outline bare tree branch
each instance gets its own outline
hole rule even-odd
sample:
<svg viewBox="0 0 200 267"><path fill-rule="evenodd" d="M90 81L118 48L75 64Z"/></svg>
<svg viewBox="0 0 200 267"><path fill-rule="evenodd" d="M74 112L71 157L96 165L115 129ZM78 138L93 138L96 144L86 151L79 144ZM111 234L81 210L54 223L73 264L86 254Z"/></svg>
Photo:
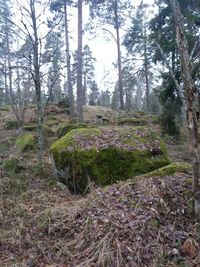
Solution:
<svg viewBox="0 0 200 267"><path fill-rule="evenodd" d="M182 98L181 95L182 88L179 83L177 79L176 78L175 74L170 65L164 53L164 52L159 44L160 43L155 42L157 43L155 43L160 52L165 63L168 69L173 80L174 81L177 94L177 95L180 99Z"/></svg>

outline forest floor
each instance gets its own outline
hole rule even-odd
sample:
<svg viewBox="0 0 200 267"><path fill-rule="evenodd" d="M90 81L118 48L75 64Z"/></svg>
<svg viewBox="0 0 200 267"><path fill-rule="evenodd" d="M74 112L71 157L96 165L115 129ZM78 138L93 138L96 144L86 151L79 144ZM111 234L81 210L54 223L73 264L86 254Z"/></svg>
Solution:
<svg viewBox="0 0 200 267"><path fill-rule="evenodd" d="M47 151L45 155L45 165L43 174L37 171L36 164L36 156L33 152L20 157L22 167L19 173L6 174L1 167L2 160L15 152L13 146L16 135L14 130L6 131L1 128L0 133L1 144L0 149L0 267L73 267L77 266L88 267L160 267L164 266L171 267L179 266L200 267L200 223L193 218L192 209L191 173L178 173L171 176L159 177L153 177L134 179L103 188L96 188L87 196L70 195L67 189L61 187L53 178ZM171 139L167 140L169 151L172 161L184 161L189 162L188 147L186 142L178 142Z"/></svg>

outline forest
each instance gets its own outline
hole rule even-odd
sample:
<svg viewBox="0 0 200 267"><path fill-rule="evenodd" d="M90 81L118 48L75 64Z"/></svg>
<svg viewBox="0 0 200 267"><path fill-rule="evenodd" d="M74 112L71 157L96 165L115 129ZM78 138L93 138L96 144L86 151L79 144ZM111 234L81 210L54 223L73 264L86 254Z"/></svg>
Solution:
<svg viewBox="0 0 200 267"><path fill-rule="evenodd" d="M0 267L200 267L200 0L0 0Z"/></svg>

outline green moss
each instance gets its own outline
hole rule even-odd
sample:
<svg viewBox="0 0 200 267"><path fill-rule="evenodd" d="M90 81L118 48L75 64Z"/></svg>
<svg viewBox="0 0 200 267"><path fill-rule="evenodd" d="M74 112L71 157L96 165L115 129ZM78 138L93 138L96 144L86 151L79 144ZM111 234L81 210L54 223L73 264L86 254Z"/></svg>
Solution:
<svg viewBox="0 0 200 267"><path fill-rule="evenodd" d="M145 174L146 177L160 176L164 176L171 175L178 172L186 172L186 173L191 171L191 165L186 163L180 162L178 163L172 163L168 165L158 169L152 172Z"/></svg>
<svg viewBox="0 0 200 267"><path fill-rule="evenodd" d="M51 147L51 152L61 151L67 148L68 146L73 145L75 144L74 137L78 135L81 135L89 137L102 134L101 133L101 130L96 128L91 128L87 129L83 128L79 128L81 129L76 129L72 130L67 134L63 137L55 142Z"/></svg>
<svg viewBox="0 0 200 267"><path fill-rule="evenodd" d="M17 121L7 121L4 125L4 129L8 130L17 129L18 128L18 124Z"/></svg>
<svg viewBox="0 0 200 267"><path fill-rule="evenodd" d="M37 125L35 124L27 124L29 125L24 125L23 128L23 130L31 132L35 131L36 133L37 129ZM46 137L50 137L54 136L54 133L51 129L51 128L45 125L44 124L43 129L44 134Z"/></svg>
<svg viewBox="0 0 200 267"><path fill-rule="evenodd" d="M68 133L72 130L82 128L91 128L95 127L84 123L66 123L68 124L64 124L59 127L56 133L58 137L62 137Z"/></svg>
<svg viewBox="0 0 200 267"><path fill-rule="evenodd" d="M159 116L151 114L148 114L142 117L147 120L148 120L152 123L154 124L158 124L159 122Z"/></svg>
<svg viewBox="0 0 200 267"><path fill-rule="evenodd" d="M10 111L10 106L5 106L7 105L4 106L0 106L0 111Z"/></svg>
<svg viewBox="0 0 200 267"><path fill-rule="evenodd" d="M156 134L144 127L132 128L128 129L116 128L110 134L109 130L93 128L89 129L85 128L73 130L53 144L50 149L56 168L57 173L73 192L74 189L79 192L83 192L87 186L88 180L89 179L100 185L107 185L120 180L126 180L132 177L152 171L168 164L169 162L165 145ZM156 142L157 146L156 154L151 149L150 145ZM116 137L118 141L112 142Z"/></svg>
<svg viewBox="0 0 200 267"><path fill-rule="evenodd" d="M34 149L36 144L36 140L34 136L32 134L26 133L22 135L21 135L17 138L16 143L15 142L17 148L22 152L26 152L25 151Z"/></svg>
<svg viewBox="0 0 200 267"><path fill-rule="evenodd" d="M18 171L20 166L19 165L19 159L15 157L11 157L13 158L5 159L3 163L3 167L4 171L9 172L16 172Z"/></svg>
<svg viewBox="0 0 200 267"><path fill-rule="evenodd" d="M156 115L144 113L145 114L136 112L132 114L133 115L127 114L127 117L121 117L119 120L118 124L121 125L138 125L145 126L151 123L155 124L159 122L159 117Z"/></svg>
<svg viewBox="0 0 200 267"><path fill-rule="evenodd" d="M119 120L118 124L121 125L139 125L143 126L147 125L147 119L143 118L123 118Z"/></svg>

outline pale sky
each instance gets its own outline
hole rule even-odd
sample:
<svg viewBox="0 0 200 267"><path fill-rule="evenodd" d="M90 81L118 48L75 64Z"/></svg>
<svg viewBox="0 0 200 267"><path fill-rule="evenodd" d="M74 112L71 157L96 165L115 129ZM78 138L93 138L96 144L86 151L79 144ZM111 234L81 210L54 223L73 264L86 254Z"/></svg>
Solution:
<svg viewBox="0 0 200 267"><path fill-rule="evenodd" d="M117 80L117 71L112 64L117 62L117 49L115 41L110 38L110 41L106 40L108 38L104 38L104 36L109 38L109 34L101 29L99 29L98 32L97 36L93 39L88 40L86 35L84 39L84 41L88 43L91 48L94 55L97 60L96 67L96 71L97 81L99 85L103 85L101 83L105 71L109 71L111 73L108 77L109 81L115 83ZM135 6L135 7L141 3L141 0L131 0L133 6ZM143 2L147 4L153 4L155 0L144 0ZM125 54L125 48L122 47L122 55ZM115 33L111 26L109 29L114 33ZM121 36L125 33L121 31ZM103 28L107 28L109 27L105 27Z"/></svg>

